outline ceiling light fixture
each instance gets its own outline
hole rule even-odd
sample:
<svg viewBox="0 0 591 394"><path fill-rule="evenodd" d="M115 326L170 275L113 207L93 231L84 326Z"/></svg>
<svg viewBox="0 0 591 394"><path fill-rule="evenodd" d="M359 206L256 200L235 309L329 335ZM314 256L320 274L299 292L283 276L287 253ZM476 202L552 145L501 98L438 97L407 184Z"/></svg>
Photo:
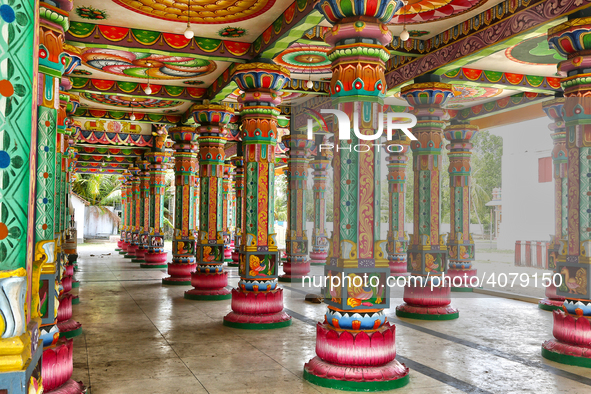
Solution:
<svg viewBox="0 0 591 394"><path fill-rule="evenodd" d="M309 78L306 84L306 86L308 89L312 89L314 85L313 81L311 81L311 75L312 67L310 66L309 74ZM312 59L311 57L308 57L308 60L311 64Z"/></svg>
<svg viewBox="0 0 591 394"><path fill-rule="evenodd" d="M403 30L400 35L400 39L403 41L407 41L410 37L410 33L406 30L405 19L405 13L402 14L403 24ZM408 2L403 0L403 7L407 5Z"/></svg>
<svg viewBox="0 0 591 394"><path fill-rule="evenodd" d="M189 0L188 5L187 25L187 27L185 31L184 30L184 35L186 39L191 39L194 37L194 33L191 29L190 22L190 15L191 7L190 0Z"/></svg>
<svg viewBox="0 0 591 394"><path fill-rule="evenodd" d="M131 101L130 103L130 107L131 111L130 118L131 121L135 121L136 118L133 112L133 108L131 104ZM134 100L133 98L132 101Z"/></svg>
<svg viewBox="0 0 591 394"><path fill-rule="evenodd" d="M147 87L144 90L147 95L153 94L152 93L152 89L150 85L150 83L149 68L147 72L146 72L148 79ZM151 67L151 63L149 62L147 63L146 63L148 67Z"/></svg>

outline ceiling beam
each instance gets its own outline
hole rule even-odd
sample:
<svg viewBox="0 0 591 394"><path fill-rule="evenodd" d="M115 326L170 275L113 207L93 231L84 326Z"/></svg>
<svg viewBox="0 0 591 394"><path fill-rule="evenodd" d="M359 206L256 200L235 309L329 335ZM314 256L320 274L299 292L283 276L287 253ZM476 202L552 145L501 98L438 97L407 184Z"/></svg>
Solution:
<svg viewBox="0 0 591 394"><path fill-rule="evenodd" d="M532 105L554 98L554 95L548 95L524 92L518 94L482 104L477 105L467 108L457 110L449 109L447 110L451 118L456 120L469 121L480 119L496 115L519 108L523 108Z"/></svg>
<svg viewBox="0 0 591 394"><path fill-rule="evenodd" d="M552 94L557 91L561 91L560 78L545 77L493 71L469 69L470 68L460 68L448 72L442 75L442 81L447 83L497 88L504 89L513 89L527 92L547 94Z"/></svg>
<svg viewBox="0 0 591 394"><path fill-rule="evenodd" d="M203 98L208 89L205 88L191 87L171 86L161 85L151 82L150 86L153 92L149 95L144 92L148 84L123 81L87 78L70 76L70 80L72 83L72 89L68 92L88 92L102 94L114 94L122 96L146 98L151 98L175 100L192 101Z"/></svg>
<svg viewBox="0 0 591 394"><path fill-rule="evenodd" d="M97 120L101 119L108 120L130 121L131 111L119 111L98 109L94 109L83 107L78 107L76 111L72 116L79 118L87 118L93 120ZM177 114L145 113L133 111L135 119L133 122L142 123L153 123L171 125L175 125L181 121L182 116Z"/></svg>
<svg viewBox="0 0 591 394"><path fill-rule="evenodd" d="M565 20L567 15L591 5L591 0L532 0L525 5L511 0L506 1L492 8L490 14L490 20L485 19L485 15L489 10L472 18L472 26L475 18L482 17L479 29L470 30L464 35L459 36L459 31L456 39L449 39L445 41L436 49L431 48L427 54L393 69L386 74L386 82L389 89L395 91L405 84L411 83L414 78L430 72L441 74L466 65L477 60L490 55L509 45L542 33ZM504 7L502 13L494 12L500 6Z"/></svg>
<svg viewBox="0 0 591 394"><path fill-rule="evenodd" d="M225 40L197 37L187 39L181 34L165 33L154 31L113 26L93 24L84 22L72 22L69 30L65 33L66 42L71 45L77 47L104 48L156 54L182 54L182 56L212 60L244 63L253 56L252 44Z"/></svg>

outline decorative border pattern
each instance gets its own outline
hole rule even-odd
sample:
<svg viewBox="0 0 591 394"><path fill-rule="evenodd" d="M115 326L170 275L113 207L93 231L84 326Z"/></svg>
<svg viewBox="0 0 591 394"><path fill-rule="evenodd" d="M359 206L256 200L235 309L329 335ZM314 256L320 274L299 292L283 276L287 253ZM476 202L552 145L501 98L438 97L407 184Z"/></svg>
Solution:
<svg viewBox="0 0 591 394"><path fill-rule="evenodd" d="M93 109L81 107L80 106L72 116L79 117L97 119L122 120L126 120L130 121L131 112ZM181 121L181 115L177 115L153 113L141 113L133 111L135 118L134 122L144 122L157 123L170 124L174 125Z"/></svg>
<svg viewBox="0 0 591 394"><path fill-rule="evenodd" d="M199 37L188 39L181 34L163 33L155 31L135 29L114 26L100 25L82 22L72 22L70 28L66 34L66 39L71 46L80 43L88 47L112 47L118 43L124 48L140 52L149 52L162 54L175 53L182 50L183 56L199 57L214 60L233 61L248 60L252 55L251 44L247 43Z"/></svg>
<svg viewBox="0 0 591 394"><path fill-rule="evenodd" d="M506 45L505 41L514 38L521 33L530 34L538 34L535 29L547 29L549 21L554 21L580 9L587 7L591 4L591 0L522 0L512 1L509 0L493 8L495 13L489 12L490 20L484 19L486 12L474 17L483 18L479 25L478 29L468 29L460 35L459 26L456 26L450 30L457 29L457 39L450 35L446 41L433 41L434 46L428 46L429 50L440 48L387 73L386 80L389 89L396 88L419 76L432 71L437 70L450 63L469 56L474 56L476 52L487 53L495 46ZM441 34L449 34L449 30ZM449 71L444 68L441 72ZM494 14L495 20L491 19ZM493 24L494 20L499 22ZM427 46L423 51L427 51ZM450 42L453 37L453 43Z"/></svg>
<svg viewBox="0 0 591 394"><path fill-rule="evenodd" d="M129 145L143 147L150 147L153 143L153 137L150 135L133 134L121 133L97 132L93 131L79 130L73 138L83 143L96 144Z"/></svg>
<svg viewBox="0 0 591 394"><path fill-rule="evenodd" d="M477 119L496 113L504 112L509 110L528 105L551 98L552 96L528 92L524 92L518 94L482 104L459 110L448 109L447 111L451 118L462 120Z"/></svg>
<svg viewBox="0 0 591 394"><path fill-rule="evenodd" d="M531 92L552 94L552 92L561 90L560 78L547 77L492 71L482 70L478 70L467 68L458 68L458 69L450 71L441 76L448 83L460 82L467 85L474 84L479 86L483 86L501 88L508 88Z"/></svg>

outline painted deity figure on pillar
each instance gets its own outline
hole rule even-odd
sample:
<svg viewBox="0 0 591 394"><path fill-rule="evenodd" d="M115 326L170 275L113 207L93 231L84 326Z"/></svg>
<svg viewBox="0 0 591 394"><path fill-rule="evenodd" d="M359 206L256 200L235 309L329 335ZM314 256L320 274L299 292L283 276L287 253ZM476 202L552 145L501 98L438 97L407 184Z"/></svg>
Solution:
<svg viewBox="0 0 591 394"><path fill-rule="evenodd" d="M552 160L553 164L554 184L554 217L555 229L554 233L551 237L550 245L547 250L547 256L548 268L554 270L554 273L561 274L556 269L556 262L560 253L561 239L564 243L566 239L568 230L568 188L567 167L568 163L566 143L566 131L563 116L564 99L562 91L559 98L543 102L543 109L547 116L554 121L548 126L552 132L551 137L553 141ZM538 305L540 309L549 310L560 310L566 298L557 294L557 289L554 283L549 283L545 290L545 298L540 301Z"/></svg>
<svg viewBox="0 0 591 394"><path fill-rule="evenodd" d="M228 267L239 267L239 262L240 250L242 239L243 198L244 194L244 167L243 148L242 141L237 141L237 156L232 159L232 163L235 168L234 174L235 180L235 192L236 198L235 213L236 217L235 222L236 224L234 240L234 249L232 253L232 262L228 262Z"/></svg>
<svg viewBox="0 0 591 394"><path fill-rule="evenodd" d="M143 268L166 268L167 254L164 250L164 238L165 234L164 225L164 199L166 187L166 166L170 159L170 153L166 151L165 143L168 133L165 127L160 127L153 134L155 142L151 151L144 154L145 159L149 162L149 186L150 202L148 212L148 229L147 246L144 258L145 262L140 265Z"/></svg>
<svg viewBox="0 0 591 394"><path fill-rule="evenodd" d="M545 358L561 363L591 368L591 349L590 345L591 329L591 295L589 288L591 281L591 213L591 184L589 180L591 173L591 88L589 84L588 70L591 66L591 10L587 8L582 11L569 15L568 21L550 29L548 33L549 45L565 58L558 66L559 73L565 76L561 81L565 97L562 114L565 125L567 164L567 233L564 239L559 240L560 244L556 261L556 272L560 273L562 279L556 295L565 297L563 310L553 310L553 334L555 339L544 342L542 346L542 354Z"/></svg>
<svg viewBox="0 0 591 394"><path fill-rule="evenodd" d="M318 133L315 137L315 146L314 151L317 153L309 163L310 166L313 170L313 186L312 184L314 211L314 223L312 235L312 249L310 253L310 265L325 265L329 247L328 242L329 235L326 226L326 186L328 178L328 170L332 158L330 149L322 149L321 145L326 137Z"/></svg>
<svg viewBox="0 0 591 394"><path fill-rule="evenodd" d="M277 140L277 117L280 113L281 89L289 82L289 71L283 67L266 63L239 64L234 72L233 79L244 93L237 99L243 106L241 114L244 155L245 189L242 204L242 243L240 251L239 273L240 277L238 289L232 289L232 312L224 317L224 325L239 328L276 328L291 325L291 318L283 309L283 290L278 287L278 275L279 255L274 227L274 202L275 148Z"/></svg>
<svg viewBox="0 0 591 394"><path fill-rule="evenodd" d="M440 209L442 165L443 131L446 125L447 111L441 107L453 94L451 85L438 82L438 76L426 75L415 79L415 83L402 88L401 94L413 108L412 112L417 118L417 124L411 131L417 139L412 141L414 182L413 207L413 231L408 252L408 269L412 276L419 278L408 283L404 290L404 303L396 308L396 316L429 320L443 320L454 319L459 316L458 310L450 306L450 285L440 279L447 270L447 256L448 256L446 235L440 234Z"/></svg>
<svg viewBox="0 0 591 394"><path fill-rule="evenodd" d="M410 143L409 138L399 131L395 131L392 141L388 141L388 145L392 147L387 158L388 176L389 203L388 205L389 209L388 214L389 222L387 251L391 276L405 276L409 275L407 268L408 235L405 231L406 187L406 170L408 158L407 154L409 149Z"/></svg>
<svg viewBox="0 0 591 394"><path fill-rule="evenodd" d="M174 142L175 184L175 226L173 238L173 262L168 264L168 271L169 277L161 279L164 285L191 285L191 273L196 270L195 253L195 239L193 225L194 208L193 203L193 190L197 168L197 131L191 127L173 127L168 130L169 134Z"/></svg>
<svg viewBox="0 0 591 394"><path fill-rule="evenodd" d="M228 273L223 269L224 257L224 238L225 230L224 211L224 181L225 172L228 167L224 163L225 156L224 147L226 140L226 132L225 128L234 112L232 108L224 105L204 104L192 106L195 122L201 124L197 129L199 136L199 145L200 207L200 225L196 248L197 264L196 271L191 274L191 285L195 288L186 292L184 297L188 299L210 301L227 299L231 298L230 292L226 287L228 283Z"/></svg>
<svg viewBox="0 0 591 394"><path fill-rule="evenodd" d="M447 145L449 159L450 193L450 235L448 241L448 247L449 265L447 273L451 280L451 291L471 291L474 286L474 281L471 285L471 278L476 277L476 270L471 266L475 258L475 247L470 228L471 161L472 147L471 139L478 133L478 127L470 124L452 124L445 129L444 134L451 144Z"/></svg>
<svg viewBox="0 0 591 394"><path fill-rule="evenodd" d="M287 161L288 165L286 172L287 182L287 211L288 221L286 243L286 250L287 260L283 265L284 275L279 276L279 281L286 282L301 282L304 276L308 275L310 271L310 262L308 258L309 246L306 231L306 200L305 195L307 187L309 152L313 142L304 134L299 134L295 133L283 137L284 144L289 148Z"/></svg>
<svg viewBox="0 0 591 394"><path fill-rule="evenodd" d="M334 107L348 116L348 120L339 119L334 138L335 149L333 162L334 184L334 230L329 243L329 254L324 270L327 281L323 296L327 307L324 322L317 324L316 357L304 365L304 378L317 385L344 390L365 391L379 391L397 388L409 383L408 369L396 360L395 326L387 322L384 310L389 307L389 289L386 283L390 273L386 252L386 241L380 231L381 203L381 174L380 155L384 150L373 144L381 141L370 140L383 126L383 101L386 91L384 69L389 53L386 47L393 39L386 25L403 3L395 1L356 2L353 8L350 1L324 0L316 6L333 26L325 35L325 41L334 47L327 55L332 62L332 77L330 89Z"/></svg>

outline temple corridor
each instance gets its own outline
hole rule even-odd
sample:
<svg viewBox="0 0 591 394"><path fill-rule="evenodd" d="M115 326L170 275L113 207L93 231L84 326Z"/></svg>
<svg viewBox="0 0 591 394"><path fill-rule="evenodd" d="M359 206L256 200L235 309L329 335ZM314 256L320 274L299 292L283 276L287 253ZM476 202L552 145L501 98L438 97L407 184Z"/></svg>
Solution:
<svg viewBox="0 0 591 394"><path fill-rule="evenodd" d="M86 381L92 394L149 393L337 393L342 392L310 384L302 379L303 365L315 355L316 322L322 321L325 310L322 304L304 302L304 294L310 292L300 284L282 283L286 310L293 318L292 326L274 330L241 330L222 326L222 319L231 309L229 300L215 302L195 301L182 298L188 286L161 286L166 270L147 270L114 252L115 244L79 246L78 272L80 304L74 306L74 313L83 326L83 334L74 339L74 380ZM393 307L385 311L388 319L396 325L397 360L410 367L410 384L394 391L398 393L428 392L435 393L588 393L591 385L588 369L556 363L542 358L539 345L548 339L548 328L552 323L552 315L538 308L536 304L471 293L454 293L453 302L461 310L461 318L450 321L425 321L396 318ZM237 286L237 268L229 268L229 286ZM393 288L391 305L400 305L402 292ZM323 267L312 267L312 274L320 275Z"/></svg>

